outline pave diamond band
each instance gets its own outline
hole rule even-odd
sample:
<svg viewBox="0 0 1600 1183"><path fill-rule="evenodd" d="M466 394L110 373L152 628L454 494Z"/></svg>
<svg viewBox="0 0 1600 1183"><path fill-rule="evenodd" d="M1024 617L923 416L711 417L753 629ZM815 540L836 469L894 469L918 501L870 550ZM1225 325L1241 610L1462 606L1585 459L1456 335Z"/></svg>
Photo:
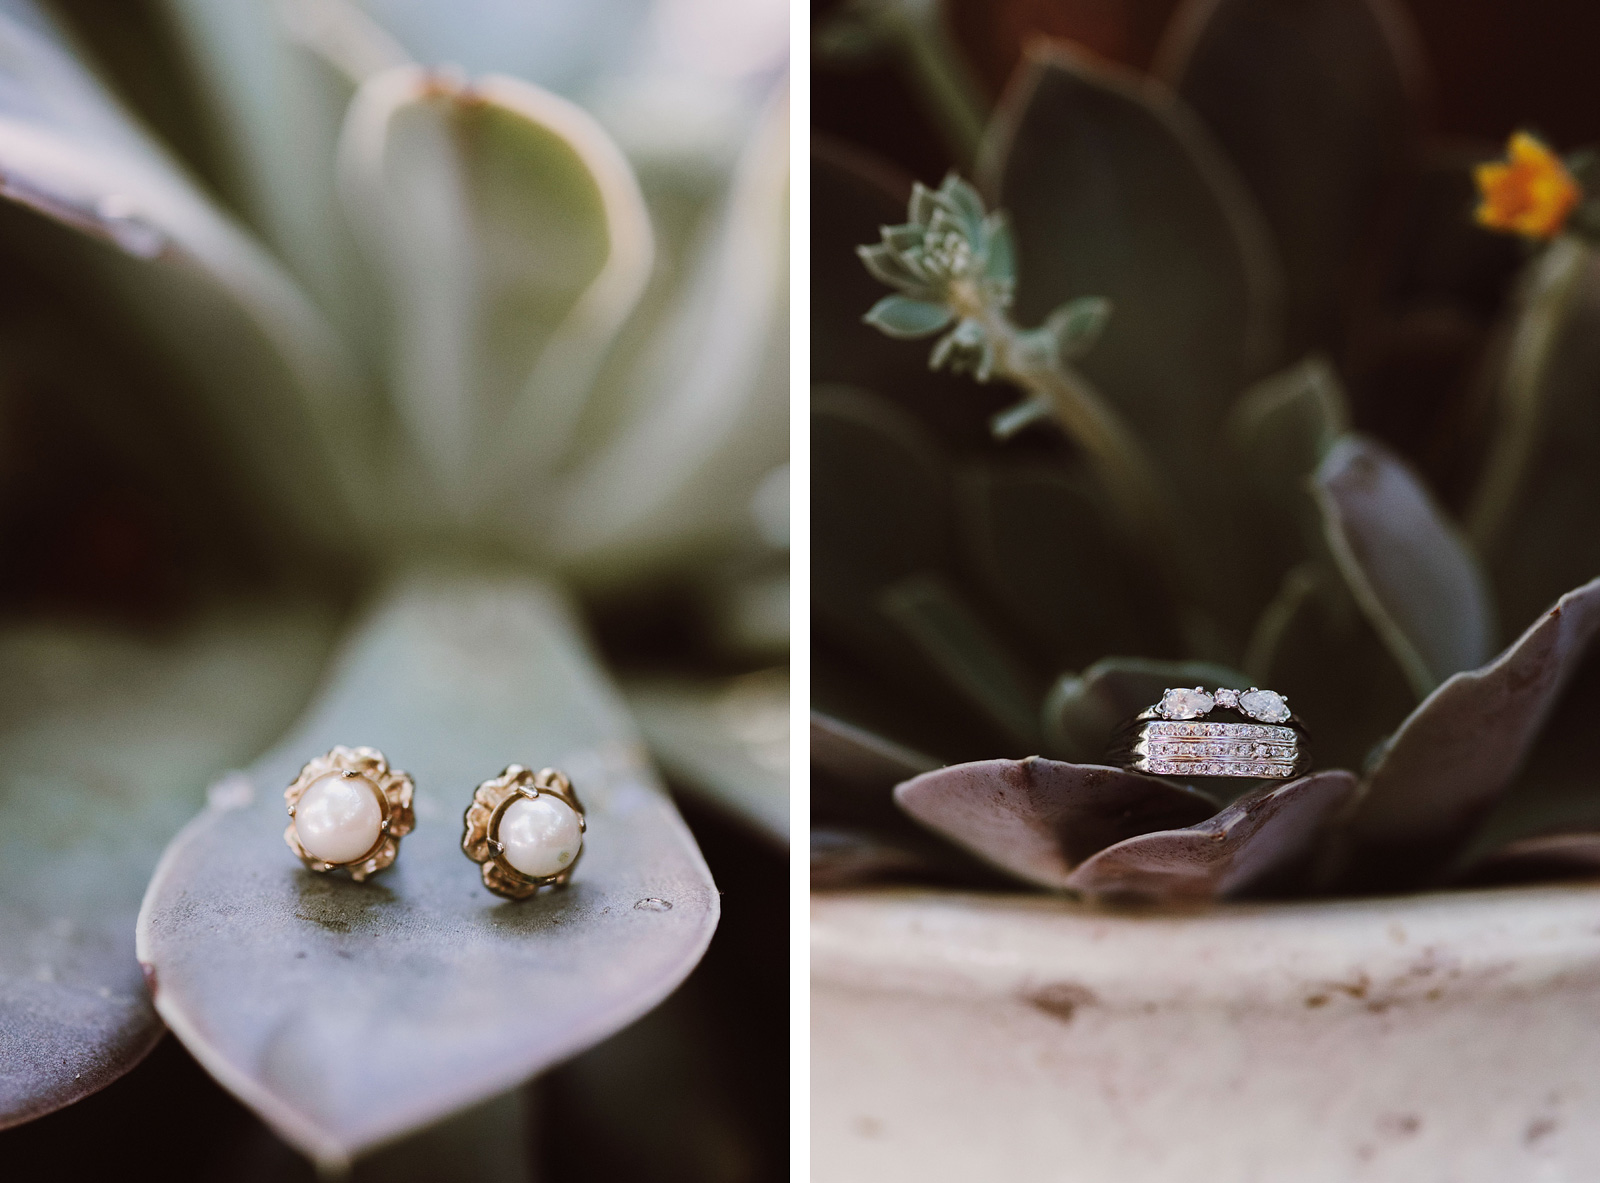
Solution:
<svg viewBox="0 0 1600 1183"><path fill-rule="evenodd" d="M1161 702L1138 715L1121 728L1110 752L1113 762L1129 770L1167 776L1194 777L1237 777L1288 779L1309 769L1304 729L1289 713L1283 697L1269 691L1232 691L1220 688L1213 696L1198 688L1192 691L1167 691ZM1219 708L1271 722L1206 720L1197 718Z"/></svg>

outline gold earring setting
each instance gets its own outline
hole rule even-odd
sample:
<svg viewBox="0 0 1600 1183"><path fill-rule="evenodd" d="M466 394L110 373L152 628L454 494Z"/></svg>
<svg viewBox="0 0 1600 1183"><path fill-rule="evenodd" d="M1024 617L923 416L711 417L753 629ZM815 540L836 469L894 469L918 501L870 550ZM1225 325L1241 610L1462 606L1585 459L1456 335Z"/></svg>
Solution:
<svg viewBox="0 0 1600 1183"><path fill-rule="evenodd" d="M401 838L414 827L413 780L406 772L391 769L384 755L374 748L337 746L328 753L307 763L284 794L291 821L284 834L287 844L310 870L321 873L343 868L358 882L394 863Z"/></svg>
<svg viewBox="0 0 1600 1183"><path fill-rule="evenodd" d="M582 852L586 827L585 812L566 775L549 767L536 773L514 763L499 776L480 784L465 814L462 847L467 856L480 865L485 888L502 897L519 900L534 895L542 885L565 886Z"/></svg>

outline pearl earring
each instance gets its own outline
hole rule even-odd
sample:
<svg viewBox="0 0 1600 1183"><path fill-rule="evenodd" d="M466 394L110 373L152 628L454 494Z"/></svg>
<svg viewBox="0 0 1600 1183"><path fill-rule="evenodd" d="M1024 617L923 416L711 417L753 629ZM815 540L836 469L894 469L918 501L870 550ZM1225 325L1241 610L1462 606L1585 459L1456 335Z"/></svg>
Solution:
<svg viewBox="0 0 1600 1183"><path fill-rule="evenodd" d="M406 772L391 769L384 755L375 749L337 747L308 763L284 793L291 821L284 835L287 844L309 869L321 873L343 867L358 882L392 864L397 856L400 839L414 827L413 780Z"/></svg>
<svg viewBox="0 0 1600 1183"><path fill-rule="evenodd" d="M493 893L511 899L525 899L545 885L565 886L583 850L586 815L566 775L549 767L536 773L514 763L499 776L479 785L464 816L463 851L480 866L484 885Z"/></svg>

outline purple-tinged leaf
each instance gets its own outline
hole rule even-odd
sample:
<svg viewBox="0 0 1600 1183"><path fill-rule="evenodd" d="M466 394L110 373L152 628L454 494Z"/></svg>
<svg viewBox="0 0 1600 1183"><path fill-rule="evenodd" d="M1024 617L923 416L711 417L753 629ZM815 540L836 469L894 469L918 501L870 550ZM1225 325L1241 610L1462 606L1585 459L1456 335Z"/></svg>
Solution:
<svg viewBox="0 0 1600 1183"><path fill-rule="evenodd" d="M1401 886L1421 882L1440 869L1511 781L1600 625L1600 578L1566 594L1505 651L1485 667L1451 677L1410 714L1382 752L1367 780L1367 789L1348 826L1354 860L1347 872L1364 885Z"/></svg>
<svg viewBox="0 0 1600 1183"><path fill-rule="evenodd" d="M1217 803L1197 791L1162 780L1100 766L1070 764L1034 757L1022 760L990 760L957 765L926 773L896 787L895 800L917 821L1007 872L1040 886L1063 888L1076 865L1107 846L1145 832L1192 824L1214 814Z"/></svg>
<svg viewBox="0 0 1600 1183"><path fill-rule="evenodd" d="M1316 773L1239 801L1199 824L1131 837L1087 860L1070 875L1064 886L1095 895L1144 897L1165 900L1219 899L1238 895L1268 882L1309 855L1331 818L1349 799L1358 784L1352 773L1339 770Z"/></svg>
<svg viewBox="0 0 1600 1183"><path fill-rule="evenodd" d="M1426 695L1451 674L1477 667L1488 657L1493 638L1493 617L1487 583L1463 538L1413 472L1400 459L1376 442L1351 434L1332 447L1315 475L1313 490L1323 511L1327 541L1352 595L1406 673L1419 697Z"/></svg>

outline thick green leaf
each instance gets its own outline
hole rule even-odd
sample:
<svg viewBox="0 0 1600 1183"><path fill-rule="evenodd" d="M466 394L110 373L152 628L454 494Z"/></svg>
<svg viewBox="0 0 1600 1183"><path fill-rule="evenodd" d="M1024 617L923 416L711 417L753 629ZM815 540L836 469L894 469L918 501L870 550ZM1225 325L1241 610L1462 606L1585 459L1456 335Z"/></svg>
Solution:
<svg viewBox="0 0 1600 1183"><path fill-rule="evenodd" d="M733 815L767 839L786 846L789 839L789 681L785 670L776 669L720 680L655 677L630 678L623 683L624 694L654 759L674 785Z"/></svg>
<svg viewBox="0 0 1600 1183"><path fill-rule="evenodd" d="M1417 167L1421 70L1406 13L1392 0L1189 0L1172 19L1156 72L1186 100L1213 133L1255 196L1280 248L1286 277L1285 330L1290 350L1335 346L1342 337L1347 305L1373 249L1382 214Z"/></svg>
<svg viewBox="0 0 1600 1183"><path fill-rule="evenodd" d="M1016 314L1023 324L1038 321L1069 299L1090 295L1108 298L1115 309L1102 335L1078 366L1145 443L1177 503L1179 559L1206 621L1185 622L1198 656L1225 656L1240 647L1254 615L1272 595L1278 576L1249 543L1248 513L1240 529L1221 429L1237 393L1278 360L1281 282L1272 246L1253 202L1196 117L1159 83L1092 59L1065 44L1035 40L989 131L980 169L986 195L1012 219L1019 263Z"/></svg>
<svg viewBox="0 0 1600 1183"><path fill-rule="evenodd" d="M1270 244L1251 200L1193 115L1159 84L1092 60L1064 44L1037 41L990 129L980 173L991 204L1008 212L1015 234L1019 262L1017 314L1025 324L1041 320L1061 304L1080 295L1108 297L1115 311L1081 368L1132 423L1174 481L1215 474L1220 466L1212 446L1236 393L1276 358L1280 283Z"/></svg>
<svg viewBox="0 0 1600 1183"><path fill-rule="evenodd" d="M84 627L32 626L0 632L0 963L0 1128L37 1117L104 1087L136 1063L161 1034L133 953L133 924L141 895L162 847L202 801L207 781L261 749L310 695L333 633L326 612L247 609L222 611L161 641Z"/></svg>
<svg viewBox="0 0 1600 1183"><path fill-rule="evenodd" d="M295 533L348 546L349 513L370 491L368 457L345 450L335 463L324 449L359 426L358 386L347 353L320 316L266 252L217 211L156 144L138 129L95 80L54 42L0 15L0 195L81 233L80 239L34 231L15 235L15 245L120 307L191 378L198 413L223 434L231 465Z"/></svg>
<svg viewBox="0 0 1600 1183"><path fill-rule="evenodd" d="M1357 779L1347 771L1324 771L1240 799L1208 820L1185 828L1143 833L1103 850L1080 865L1066 881L1068 888L1098 895L1166 900L1215 900L1267 889L1302 871L1332 820L1357 790Z"/></svg>
<svg viewBox="0 0 1600 1183"><path fill-rule="evenodd" d="M388 278L398 322L393 335L396 395L423 452L466 467L475 447L514 496L540 484L535 463L559 457L571 436L606 348L642 291L652 263L649 221L633 175L599 127L578 108L514 80L488 78L471 86L412 68L370 80L354 102L341 146L343 197L379 270ZM472 474L456 472L454 483L472 485Z"/></svg>
<svg viewBox="0 0 1600 1183"><path fill-rule="evenodd" d="M1200 685L1210 689L1221 687L1248 689L1253 685L1246 676L1222 666L1204 662L1168 662L1142 658L1108 657L1094 663L1079 674L1062 674L1050 691L1043 706L1043 733L1053 755L1085 763L1102 758L1116 729L1135 715L1159 702L1165 689Z"/></svg>
<svg viewBox="0 0 1600 1183"><path fill-rule="evenodd" d="M202 1064L292 1143L329 1166L505 1089L621 1028L662 1000L698 962L716 923L719 897L694 842L646 768L626 713L576 634L567 606L546 587L528 579L419 576L393 590L349 643L320 700L297 729L172 841L147 892L136 936L161 1016ZM306 760L339 743L376 745L417 778L417 824L392 868L365 883L307 872L285 846L283 790ZM569 888L515 903L490 895L460 849L461 815L476 784L512 762L563 767L588 809L586 853Z"/></svg>
<svg viewBox="0 0 1600 1183"><path fill-rule="evenodd" d="M1450 678L1413 711L1384 749L1368 779L1367 788L1348 828L1354 847L1346 873L1352 881L1386 887L1416 885L1441 872L1508 787L1600 627L1600 579L1569 592L1491 663Z"/></svg>
<svg viewBox="0 0 1600 1183"><path fill-rule="evenodd" d="M233 200L306 286L370 366L377 365L379 327L356 245L337 208L335 167L336 147L346 110L358 84L373 74L408 62L406 51L347 0L160 0L182 41L211 108L206 112Z"/></svg>
<svg viewBox="0 0 1600 1183"><path fill-rule="evenodd" d="M1464 539L1414 473L1399 458L1375 442L1351 434L1331 448L1316 474L1314 489L1323 513L1328 545L1353 597L1406 673L1420 698L1453 673L1478 666L1490 655L1494 634L1494 620L1486 581Z"/></svg>
<svg viewBox="0 0 1600 1183"><path fill-rule="evenodd" d="M995 866L1038 886L1059 888L1067 885L1075 867L1102 849L1134 835L1196 823L1216 812L1217 802L1199 792L1168 781L1101 766L1067 764L1035 757L1023 760L992 760L963 764L927 772L895 788L895 802L919 822Z"/></svg>
<svg viewBox="0 0 1600 1183"><path fill-rule="evenodd" d="M979 711L1004 732L1013 748L1019 745L1025 750L1037 744L1037 697L1026 672L951 581L931 572L918 572L885 588L877 604L880 615L895 626L900 636L910 642L925 662Z"/></svg>
<svg viewBox="0 0 1600 1183"><path fill-rule="evenodd" d="M1271 539L1286 558L1326 557L1326 544L1322 535L1322 516L1311 494L1311 479L1332 446L1349 430L1350 413L1339 379L1325 358L1314 354L1252 386L1241 395L1228 420L1227 435L1236 454L1244 460L1254 516L1271 523Z"/></svg>
<svg viewBox="0 0 1600 1183"><path fill-rule="evenodd" d="M385 284L391 314L388 367L393 400L413 446L444 495L446 513L459 518L550 483L544 471L563 456L609 343L641 295L652 265L653 245L648 215L630 166L591 117L561 98L511 78L489 77L467 85L408 65L369 77L352 101L340 142L339 179L344 208L362 247Z"/></svg>
<svg viewBox="0 0 1600 1183"><path fill-rule="evenodd" d="M648 340L616 377L615 406L600 408L616 421L562 485L549 545L565 568L590 582L637 574L639 566L694 563L713 545L751 545L756 531L752 503L764 479L789 456L789 111L786 93L769 103L721 202L712 210L683 276ZM530 502L527 520L541 520L544 507Z"/></svg>

